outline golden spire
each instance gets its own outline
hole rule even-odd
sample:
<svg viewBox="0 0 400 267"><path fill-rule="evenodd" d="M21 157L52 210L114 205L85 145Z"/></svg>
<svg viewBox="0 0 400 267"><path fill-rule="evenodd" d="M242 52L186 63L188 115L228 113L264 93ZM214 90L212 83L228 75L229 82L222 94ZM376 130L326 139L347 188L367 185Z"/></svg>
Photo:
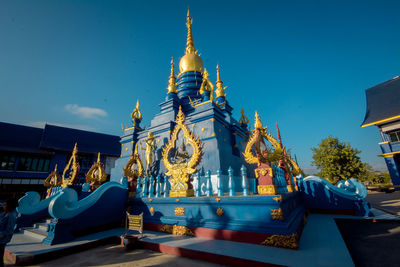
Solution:
<svg viewBox="0 0 400 267"><path fill-rule="evenodd" d="M247 125L249 123L249 119L245 116L244 111L243 107L242 109L241 107L241 118L239 119L239 123L242 125Z"/></svg>
<svg viewBox="0 0 400 267"><path fill-rule="evenodd" d="M257 112L256 110L255 115L255 125L254 123L255 128L263 128L263 126L258 113Z"/></svg>
<svg viewBox="0 0 400 267"><path fill-rule="evenodd" d="M173 93L177 93L176 80L174 72L174 62L172 57L171 62L171 73L169 78L168 89L168 93L166 94Z"/></svg>
<svg viewBox="0 0 400 267"><path fill-rule="evenodd" d="M186 25L188 30L187 37L187 41L185 55L188 54L196 54L192 33L192 29L191 27L192 23L192 19L190 15L190 11L188 8L187 16L187 20Z"/></svg>
<svg viewBox="0 0 400 267"><path fill-rule="evenodd" d="M217 99L219 97L225 97L226 95L224 90L226 87L224 89L223 85L223 81L222 83L220 76L220 71L219 66L218 64L216 68L217 70L217 76L216 87L217 87L215 92L216 94Z"/></svg>
<svg viewBox="0 0 400 267"><path fill-rule="evenodd" d="M187 20L186 24L187 28L187 40L185 54L181 59L179 64L180 74L190 71L202 72L203 70L203 62L199 55L197 53L199 52L195 50L195 49L192 32L192 20L189 9L187 15Z"/></svg>
<svg viewBox="0 0 400 267"><path fill-rule="evenodd" d="M100 158L101 154L102 153L98 152L97 164L98 163L100 162Z"/></svg>

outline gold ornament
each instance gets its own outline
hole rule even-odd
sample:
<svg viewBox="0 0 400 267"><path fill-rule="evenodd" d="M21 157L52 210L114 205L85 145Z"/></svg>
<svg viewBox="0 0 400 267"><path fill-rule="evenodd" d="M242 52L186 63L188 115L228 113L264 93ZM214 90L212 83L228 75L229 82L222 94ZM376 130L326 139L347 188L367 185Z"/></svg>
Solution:
<svg viewBox="0 0 400 267"><path fill-rule="evenodd" d="M273 199L277 202L282 202L283 200L282 195L278 196L280 197L274 197Z"/></svg>
<svg viewBox="0 0 400 267"><path fill-rule="evenodd" d="M216 88L215 92L216 96L216 98L221 97L226 97L225 89L228 87L223 87L223 82L221 81L220 74L220 69L218 64L217 66L217 75Z"/></svg>
<svg viewBox="0 0 400 267"><path fill-rule="evenodd" d="M162 232L168 233L170 234L184 236L182 235L190 236L194 236L194 234L189 228L185 226L171 225L163 225L160 230Z"/></svg>
<svg viewBox="0 0 400 267"><path fill-rule="evenodd" d="M171 138L168 143L163 149L162 154L162 158L164 165L168 171L167 171L166 175L172 177L170 178L171 186L170 197L185 197L194 195L194 191L188 187L188 183L191 175L198 171L194 168L200 163L203 153L202 148L202 144L199 138L195 137L184 123L185 121L185 116L182 110L179 106L179 111L176 118L176 125L171 135ZM188 143L192 148L193 152L189 160L176 163L171 163L170 158L170 151L176 148L176 143L179 131L183 131L184 136L187 145Z"/></svg>
<svg viewBox="0 0 400 267"><path fill-rule="evenodd" d="M284 220L284 214L281 208L277 209L271 209L271 211L272 219L277 220Z"/></svg>
<svg viewBox="0 0 400 267"><path fill-rule="evenodd" d="M77 143L76 142L71 156L63 172L62 179L62 187L66 188L69 184L70 185L74 184L78 176L80 167L77 160L77 155L78 151L77 147Z"/></svg>
<svg viewBox="0 0 400 267"><path fill-rule="evenodd" d="M180 74L185 73L183 72L193 71L202 72L203 68L203 62L197 51L195 49L192 33L192 19L190 15L190 11L188 9L187 17L187 21L186 25L188 30L187 37L187 42L186 47L185 54L181 59L179 65L180 70Z"/></svg>
<svg viewBox="0 0 400 267"><path fill-rule="evenodd" d="M213 96L213 92L214 86L210 80L209 79L209 74L207 70L205 69L204 68L203 77L202 83L199 90L200 95L201 95L206 91L210 92L210 98L212 102Z"/></svg>
<svg viewBox="0 0 400 267"><path fill-rule="evenodd" d="M296 249L298 248L299 238L297 234L298 233L295 233L291 235L273 235L269 237L264 241L261 244L271 246L285 248Z"/></svg>
<svg viewBox="0 0 400 267"><path fill-rule="evenodd" d="M249 119L245 116L244 111L243 107L242 109L241 107L241 116L238 122L242 125L246 125L246 127L249 122Z"/></svg>
<svg viewBox="0 0 400 267"><path fill-rule="evenodd" d="M49 175L44 182L44 186L46 187L50 187L51 188L56 186L60 186L62 183L61 177L60 176L57 171L57 165L56 163L54 171L49 174Z"/></svg>
<svg viewBox="0 0 400 267"><path fill-rule="evenodd" d="M45 187L48 187L46 197L47 198L51 195L53 186L54 187L59 186L63 183L62 182L61 178L57 171L57 165L56 163L54 171L50 173L48 177L45 179L44 184Z"/></svg>
<svg viewBox="0 0 400 267"><path fill-rule="evenodd" d="M174 62L172 58L171 61L171 73L169 78L168 89L167 87L168 93L166 94L173 93L177 93L176 80L174 72Z"/></svg>
<svg viewBox="0 0 400 267"><path fill-rule="evenodd" d="M176 207L174 211L175 213L175 215L184 215L185 213L185 209L182 207Z"/></svg>
<svg viewBox="0 0 400 267"><path fill-rule="evenodd" d="M146 141L145 139L146 146L144 149L142 146L142 150L145 150L146 169L146 175L150 176L151 175L150 172L153 165L154 157L154 152L156 148L154 134L150 131L149 130L147 137Z"/></svg>
<svg viewBox="0 0 400 267"><path fill-rule="evenodd" d="M222 216L224 214L224 210L222 208L218 208L216 212L218 216Z"/></svg>
<svg viewBox="0 0 400 267"><path fill-rule="evenodd" d="M267 131L267 127L263 127L262 123L259 116L257 112L255 114L255 128L252 132L251 136L248 141L246 145L245 151L243 154L247 163L251 164L255 164L257 163L259 167L261 162L266 163L271 166L275 161L279 160L282 154L282 150L280 146L278 141ZM273 152L268 154L268 156L264 156L264 151L261 151L261 147L260 144L263 143L265 138L275 148ZM257 153L257 156L253 154L252 149L253 145L255 145L255 149Z"/></svg>
<svg viewBox="0 0 400 267"><path fill-rule="evenodd" d="M154 214L155 210L154 207L150 207L150 209L149 210L151 214Z"/></svg>
<svg viewBox="0 0 400 267"><path fill-rule="evenodd" d="M142 177L144 173L144 170L142 162L138 154L138 148L137 144L136 144L134 153L131 156L123 170L123 175L129 179L129 178L135 180L139 177Z"/></svg>
<svg viewBox="0 0 400 267"><path fill-rule="evenodd" d="M277 193L277 186L273 185L257 185L257 192L261 195L276 195Z"/></svg>
<svg viewBox="0 0 400 267"><path fill-rule="evenodd" d="M103 163L100 160L100 151L98 154L97 162L95 162L89 170L86 175L86 183L88 183L92 185L93 187L93 189L95 189L104 182L106 181L107 175L105 171Z"/></svg>

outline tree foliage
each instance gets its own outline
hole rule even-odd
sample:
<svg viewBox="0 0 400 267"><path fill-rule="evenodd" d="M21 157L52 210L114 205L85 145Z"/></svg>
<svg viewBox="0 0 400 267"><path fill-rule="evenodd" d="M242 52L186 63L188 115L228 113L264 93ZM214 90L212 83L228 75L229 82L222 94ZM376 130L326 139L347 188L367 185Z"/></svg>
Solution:
<svg viewBox="0 0 400 267"><path fill-rule="evenodd" d="M342 142L336 137L329 136L328 138L322 140L318 147L312 148L313 154L313 160L312 165L316 166L321 171L318 175L329 180L332 184L342 179L355 178L360 178L364 176L366 171L366 166L357 155L362 152L361 151L351 147L349 143Z"/></svg>

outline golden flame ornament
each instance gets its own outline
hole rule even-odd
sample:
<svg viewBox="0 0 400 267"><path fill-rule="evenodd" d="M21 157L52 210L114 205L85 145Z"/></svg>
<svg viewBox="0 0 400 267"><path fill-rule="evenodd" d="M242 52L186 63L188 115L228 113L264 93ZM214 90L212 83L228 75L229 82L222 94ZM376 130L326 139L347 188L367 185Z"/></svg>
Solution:
<svg viewBox="0 0 400 267"><path fill-rule="evenodd" d="M170 197L186 197L193 196L194 192L189 181L191 175L198 171L194 168L200 163L203 153L202 148L202 144L199 138L194 136L185 124L185 117L180 105L179 111L176 117L176 125L171 135L171 138L168 143L163 149L162 156L163 163L167 170L166 175L170 177L171 186ZM184 139L186 140L186 145L190 145L192 147L193 153L187 161L180 161L171 162L170 157L171 151L177 148L176 142L180 131L182 131L184 135Z"/></svg>
<svg viewBox="0 0 400 267"><path fill-rule="evenodd" d="M144 171L143 165L138 153L138 146L136 145L134 153L131 156L123 170L123 175L129 179L135 180L139 177L143 177Z"/></svg>
<svg viewBox="0 0 400 267"><path fill-rule="evenodd" d="M98 154L97 162L94 163L86 175L86 182L91 185L93 191L94 190L98 188L103 182L105 182L107 177L103 163L100 160L100 151Z"/></svg>
<svg viewBox="0 0 400 267"><path fill-rule="evenodd" d="M63 172L62 179L62 187L66 188L69 184L70 185L74 184L78 176L80 167L78 162L77 159L78 147L77 149L77 144L76 142L71 156Z"/></svg>
<svg viewBox="0 0 400 267"><path fill-rule="evenodd" d="M54 187L61 186L62 182L61 178L57 171L57 165L56 163L54 171L50 173L48 177L46 178L44 182L44 186L49 188L48 189L47 191L46 198L47 198L51 195L53 186Z"/></svg>

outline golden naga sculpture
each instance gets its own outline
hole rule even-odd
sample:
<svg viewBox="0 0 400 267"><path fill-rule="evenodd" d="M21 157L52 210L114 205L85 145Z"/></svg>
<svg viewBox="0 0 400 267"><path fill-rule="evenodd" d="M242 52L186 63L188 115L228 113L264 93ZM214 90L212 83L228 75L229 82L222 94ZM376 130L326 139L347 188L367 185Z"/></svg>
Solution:
<svg viewBox="0 0 400 267"><path fill-rule="evenodd" d="M71 156L63 172L62 179L62 187L66 187L75 183L78 176L80 167L77 158L78 149L77 148L77 144L76 142Z"/></svg>
<svg viewBox="0 0 400 267"><path fill-rule="evenodd" d="M174 62L172 58L171 60L171 73L169 78L168 89L167 87L168 92L167 94L173 93L177 93L176 80L176 78L174 72Z"/></svg>
<svg viewBox="0 0 400 267"><path fill-rule="evenodd" d="M228 87L223 87L223 82L221 81L220 74L220 69L218 64L217 66L217 76L216 87L217 87L215 91L216 97L216 98L221 97L226 97L225 89Z"/></svg>
<svg viewBox="0 0 400 267"><path fill-rule="evenodd" d="M241 116L238 122L242 125L245 126L247 126L249 122L249 119L245 116L244 111L244 110L245 109L241 108Z"/></svg>
<svg viewBox="0 0 400 267"><path fill-rule="evenodd" d="M190 15L190 11L188 10L187 16L187 20L186 24L188 31L187 36L187 40L185 54L181 59L179 65L180 70L180 74L185 73L183 72L193 71L202 72L203 68L203 62L197 51L195 49L192 32L192 19Z"/></svg>
<svg viewBox="0 0 400 267"><path fill-rule="evenodd" d="M277 187L275 184L274 173L272 168L272 164L277 163L282 155L282 151L277 141L271 134L267 132L267 127L263 127L261 121L257 112L255 114L255 128L252 133L246 145L245 151L243 154L245 159L247 163L252 164L257 164L258 166L255 170L255 175L258 180L259 184L257 187L258 193L264 195L273 195L277 194ZM264 139L265 139L274 146L275 149L272 151L265 143ZM253 145L255 149L256 156L253 153ZM263 145L264 149L260 146Z"/></svg>
<svg viewBox="0 0 400 267"><path fill-rule="evenodd" d="M202 83L199 90L200 95L202 95L205 91L210 92L210 97L212 101L213 98L213 91L214 87L213 83L209 80L209 74L207 70L205 69L204 68L203 77Z"/></svg>
<svg viewBox="0 0 400 267"><path fill-rule="evenodd" d="M134 197L136 196L136 192L137 180L138 178L143 176L144 172L144 170L143 165L138 153L138 146L136 145L134 153L133 152L131 156L123 170L123 175L128 178L129 186L129 197Z"/></svg>
<svg viewBox="0 0 400 267"><path fill-rule="evenodd" d="M194 168L200 163L203 153L202 148L202 144L199 138L195 137L184 123L185 121L185 116L180 106L176 119L176 125L171 135L171 138L168 143L163 149L162 154L162 158L164 165L168 171L166 175L170 177L171 186L170 197L186 197L193 196L194 192L190 182L190 176L198 171ZM171 151L178 149L176 143L180 131L182 131L187 145L191 145L193 153L189 157L185 147L184 151L176 152L174 161L170 158Z"/></svg>
<svg viewBox="0 0 400 267"><path fill-rule="evenodd" d="M107 175L105 171L104 165L100 160L100 153L99 151L97 160L92 166L89 170L86 175L86 183L90 184L91 188L91 192L97 189L102 183L106 181L107 177Z"/></svg>
<svg viewBox="0 0 400 267"><path fill-rule="evenodd" d="M62 182L61 178L57 171L57 163L53 172L51 172L44 182L44 186L47 187L48 187L46 197L47 199L51 194L53 186L54 187L61 186Z"/></svg>

